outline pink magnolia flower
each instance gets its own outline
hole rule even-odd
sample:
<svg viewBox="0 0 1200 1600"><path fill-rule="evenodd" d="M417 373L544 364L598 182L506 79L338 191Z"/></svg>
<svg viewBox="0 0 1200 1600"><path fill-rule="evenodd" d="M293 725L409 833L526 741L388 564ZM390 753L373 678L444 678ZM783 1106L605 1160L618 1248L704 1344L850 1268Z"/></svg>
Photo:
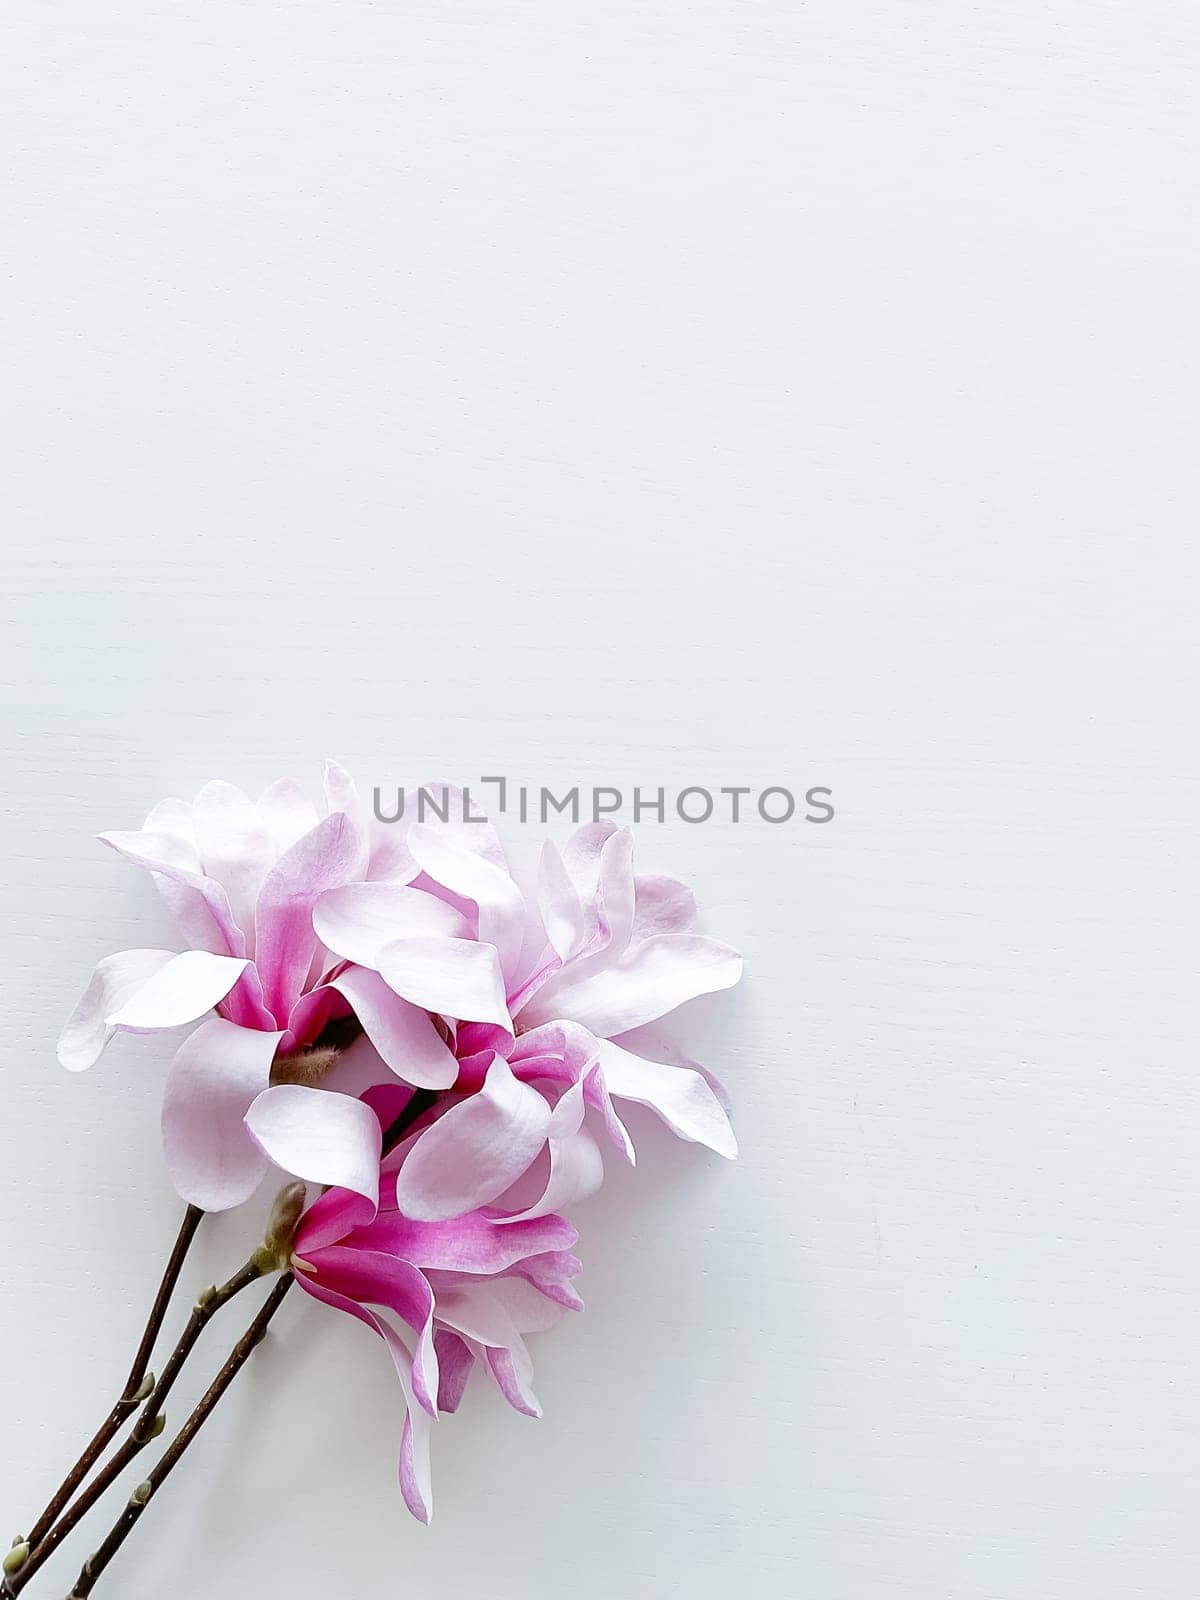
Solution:
<svg viewBox="0 0 1200 1600"><path fill-rule="evenodd" d="M402 1493L411 1514L427 1524L432 1516L430 1430L437 1415L456 1411L472 1369L478 1361L513 1407L527 1416L540 1416L525 1335L551 1328L567 1309L583 1309L571 1283L581 1265L571 1252L578 1234L560 1215L521 1219L484 1207L448 1221L422 1222L405 1216L396 1203L396 1161L403 1161L404 1151L386 1159L378 1187L378 1209L371 1193L340 1188L325 1192L302 1217L291 1250L297 1281L311 1296L361 1321L386 1342L404 1392L406 1413L401 1442L399 1474Z"/></svg>
<svg viewBox="0 0 1200 1600"><path fill-rule="evenodd" d="M189 1024L215 1011L180 1046L167 1078L162 1113L165 1151L172 1178L183 1198L212 1211L236 1205L252 1193L272 1163L313 1181L353 1184L378 1164L378 1122L356 1098L294 1081L271 1086L273 1064L291 1061L302 1080L320 1067L311 1050L334 1017L352 1012L369 1035L377 1025L374 974L355 974L321 947L311 920L319 896L340 886L407 872L408 858L386 832L371 835L350 776L331 762L326 767L324 816L298 786L285 781L272 785L256 803L227 782L208 783L190 804L170 799L153 808L140 831L100 835L114 850L148 869L190 948L179 953L161 949L127 950L101 960L58 1042L59 1061L71 1071L89 1068L116 1032L150 1033ZM426 1011L389 994L386 1032L378 1041L384 1059L403 1057L407 1081L432 1088L452 1084L458 1067ZM450 909L429 896L412 897L403 926L427 934L458 924Z"/></svg>
<svg viewBox="0 0 1200 1600"><path fill-rule="evenodd" d="M720 1086L702 1068L652 1060L640 1053L641 1029L695 996L729 987L740 978L741 958L728 946L695 932L695 902L686 887L668 878L634 876L631 832L606 822L580 827L561 852L548 842L542 856L536 917L531 915L489 825L464 826L452 831L415 822L401 836L411 860L408 881L347 886L322 894L314 907L314 925L327 948L379 976L383 988L414 998L436 993L439 1012L457 1021L452 1040L459 1071L443 1113L424 1133L401 1173L399 1203L408 1216L430 1221L452 1218L496 1200L539 1162L545 1179L522 1213L527 1219L550 1213L595 1190L603 1176L599 1149L583 1122L588 1108L597 1112L610 1138L632 1163L635 1149L613 1101L628 1100L649 1106L676 1134L732 1158L736 1145ZM395 940L392 935L414 892L441 898L461 916L461 926L441 936Z"/></svg>
<svg viewBox="0 0 1200 1600"><path fill-rule="evenodd" d="M527 906L490 825L464 821L414 822L371 830L348 774L329 764L323 818L293 785L274 784L256 804L229 784L208 784L190 805L170 800L155 808L140 833L101 836L124 855L148 867L192 947L186 951L130 950L102 961L60 1039L59 1060L74 1071L91 1066L115 1031L150 1032L188 1024L215 1010L180 1047L168 1076L163 1105L164 1140L171 1174L182 1196L210 1210L234 1206L253 1192L271 1162L301 1177L352 1189L372 1182L379 1156L377 1120L352 1096L318 1086L336 1052L326 1046L339 1029L365 1033L384 1073L444 1096L403 1171L399 1201L407 1216L431 1222L463 1215L523 1184L522 1216L531 1221L593 1191L602 1179L601 1152L584 1121L591 1110L629 1161L634 1147L613 1101L649 1105L677 1134L732 1157L736 1146L719 1086L700 1067L656 1061L641 1053L639 1030L694 996L728 987L740 977L741 960L729 946L695 933L695 904L684 886L662 877L634 877L630 831L607 823L579 828L561 853L550 843L543 852L536 913Z"/></svg>

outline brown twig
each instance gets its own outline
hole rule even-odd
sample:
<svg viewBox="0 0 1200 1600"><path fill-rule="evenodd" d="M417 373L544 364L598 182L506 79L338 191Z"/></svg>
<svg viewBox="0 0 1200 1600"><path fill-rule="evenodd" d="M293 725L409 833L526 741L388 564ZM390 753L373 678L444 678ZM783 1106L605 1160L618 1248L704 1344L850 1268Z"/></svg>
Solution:
<svg viewBox="0 0 1200 1600"><path fill-rule="evenodd" d="M292 1273L283 1274L185 1424L143 1482L136 1489L104 1541L84 1564L68 1600L86 1600L101 1575L130 1533L148 1504L193 1440L266 1331L268 1325L294 1281Z"/></svg>
<svg viewBox="0 0 1200 1600"><path fill-rule="evenodd" d="M154 1426L185 1362L210 1319L231 1299L267 1272L274 1270L274 1263L268 1264L257 1253L223 1285L204 1291L195 1304L188 1321L159 1378L145 1403L130 1435L97 1476L83 1490L35 1546L30 1539L30 1554L15 1574L8 1578L1 1600L14 1597L140 1451L162 1431Z"/></svg>
<svg viewBox="0 0 1200 1600"><path fill-rule="evenodd" d="M144 1383L153 1349L186 1257L204 1213L199 1207L188 1206L147 1320L129 1375L120 1397L52 1498L28 1535L27 1541L32 1552L41 1543L88 1474L123 1424L145 1398Z"/></svg>

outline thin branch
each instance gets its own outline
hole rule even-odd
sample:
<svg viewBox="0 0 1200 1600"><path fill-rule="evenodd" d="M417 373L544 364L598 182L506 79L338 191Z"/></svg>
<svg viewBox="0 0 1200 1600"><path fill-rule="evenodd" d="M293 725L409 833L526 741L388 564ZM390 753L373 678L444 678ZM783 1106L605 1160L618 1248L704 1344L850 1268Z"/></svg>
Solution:
<svg viewBox="0 0 1200 1600"><path fill-rule="evenodd" d="M208 1322L228 1301L273 1268L263 1264L257 1253L222 1286L204 1291L195 1304L188 1321L157 1382L146 1401L131 1434L98 1475L85 1488L37 1544L31 1546L30 1554L0 1593L4 1600L16 1595L138 1453L162 1431L155 1424L183 1366Z"/></svg>
<svg viewBox="0 0 1200 1600"><path fill-rule="evenodd" d="M68 1600L86 1600L102 1573L116 1554L149 1503L189 1446L266 1331L268 1325L294 1281L291 1272L283 1274L192 1414L142 1484L137 1487L106 1538L84 1565Z"/></svg>
<svg viewBox="0 0 1200 1600"><path fill-rule="evenodd" d="M28 1535L27 1541L32 1551L37 1548L121 1427L145 1397L143 1387L153 1349L186 1257L204 1213L199 1207L188 1206L151 1309L127 1380L120 1397L52 1498Z"/></svg>

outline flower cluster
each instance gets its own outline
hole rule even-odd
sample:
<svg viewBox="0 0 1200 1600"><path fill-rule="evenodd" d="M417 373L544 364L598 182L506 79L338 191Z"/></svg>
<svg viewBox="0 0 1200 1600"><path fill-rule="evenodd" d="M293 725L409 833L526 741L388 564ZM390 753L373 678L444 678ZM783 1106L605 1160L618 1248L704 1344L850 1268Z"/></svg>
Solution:
<svg viewBox="0 0 1200 1600"><path fill-rule="evenodd" d="M648 1106L678 1135L731 1157L737 1152L722 1089L702 1067L651 1060L639 1050L639 1031L693 997L736 984L742 964L732 948L696 932L693 896L673 879L634 874L631 833L608 822L580 826L561 848L545 843L532 905L511 873L495 831L484 823L432 818L382 825L369 814L347 772L327 765L322 814L295 784L275 783L255 802L226 782L209 783L190 804L170 799L155 807L139 831L101 835L114 850L145 867L178 922L185 950L131 949L102 959L59 1040L59 1061L73 1072L91 1067L115 1032L149 1033L198 1023L176 1051L161 1104L164 1147L174 1185L189 1203L212 1212L243 1203L273 1167L320 1188L295 1230L289 1265L308 1294L359 1319L387 1343L407 1400L399 1479L408 1508L424 1522L430 1518L429 1443L432 1420L455 1409L476 1362L518 1411L539 1415L525 1338L582 1304L574 1289L576 1232L562 1212L597 1189L603 1178L602 1140L632 1163L635 1149L620 1109L626 1101Z"/></svg>

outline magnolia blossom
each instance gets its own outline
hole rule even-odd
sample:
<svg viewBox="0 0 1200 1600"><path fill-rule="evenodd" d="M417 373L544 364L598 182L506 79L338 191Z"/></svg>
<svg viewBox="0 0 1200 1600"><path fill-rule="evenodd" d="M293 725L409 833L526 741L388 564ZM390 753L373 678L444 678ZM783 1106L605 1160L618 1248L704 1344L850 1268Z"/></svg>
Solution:
<svg viewBox="0 0 1200 1600"><path fill-rule="evenodd" d="M491 825L474 821L420 820L420 807L407 805L407 823L369 823L350 776L328 764L323 816L294 784L276 783L255 803L232 785L211 782L191 802L164 801L138 832L100 836L123 855L145 866L179 922L188 950L129 950L102 960L59 1042L59 1060L73 1071L91 1066L115 1031L152 1032L207 1019L182 1043L169 1073L163 1100L164 1139L171 1175L183 1197L210 1210L233 1206L252 1193L270 1164L314 1181L370 1190L380 1157L378 1121L362 1101L336 1090L329 1069L346 1035L365 1034L383 1074L438 1095L437 1114L416 1138L400 1172L397 1202L410 1219L433 1222L463 1216L520 1188L523 1199L513 1218L535 1220L595 1190L603 1174L599 1147L586 1124L589 1112L630 1162L635 1150L617 1107L624 1100L648 1105L679 1135L732 1157L737 1150L721 1091L704 1069L654 1060L641 1053L639 1030L698 995L729 987L740 978L741 960L730 947L695 932L695 902L683 884L633 873L631 832L606 822L578 828L561 851L546 843L532 908L512 875Z"/></svg>
<svg viewBox="0 0 1200 1600"><path fill-rule="evenodd" d="M357 1099L310 1086L323 1057L309 1054L340 1000L340 974L312 929L312 910L319 896L332 888L408 870L387 835L372 837L349 774L328 763L323 812L292 782L276 782L255 802L229 783L209 782L190 804L169 798L152 809L140 831L103 833L101 839L125 858L147 867L189 947L180 953L162 949L127 950L101 960L58 1042L59 1061L72 1072L91 1067L116 1032L151 1033L207 1019L181 1044L167 1078L162 1109L164 1144L171 1175L182 1197L211 1211L236 1205L252 1193L272 1162L319 1182L350 1181L378 1159L378 1124ZM409 1082L448 1085L457 1070L426 1012L397 1002L413 1038L406 1060ZM426 929L445 926L446 910L428 899ZM302 1080L271 1088L273 1068L297 1075ZM400 1019L393 1015L389 1037L394 1043ZM371 1031L370 1009L360 1025Z"/></svg>
<svg viewBox="0 0 1200 1600"><path fill-rule="evenodd" d="M525 1335L550 1329L568 1309L583 1309L571 1283L581 1264L571 1252L577 1231L557 1214L523 1220L483 1207L450 1221L424 1222L407 1217L397 1208L395 1158L388 1158L372 1192L329 1188L304 1215L293 1242L291 1263L299 1284L313 1297L360 1320L386 1342L405 1395L406 1413L400 1449L400 1485L407 1507L423 1523L431 1518L430 1433L437 1415L456 1411L472 1369L478 1361L516 1411L540 1417Z"/></svg>
<svg viewBox="0 0 1200 1600"><path fill-rule="evenodd" d="M732 1158L737 1147L719 1086L702 1068L655 1061L639 1053L640 1030L695 996L732 986L740 978L741 958L729 946L696 933L695 901L685 886L666 877L634 875L632 834L610 822L584 825L559 849L548 841L541 856L536 915L530 913L490 826L461 827L453 832L416 821L404 835L414 874L404 886L394 881L332 889L316 903L313 922L325 946L364 970L358 988L377 973L380 993L437 997L438 1009L456 1021L453 1045L459 1068L444 1114L422 1135L400 1178L400 1203L407 1215L432 1221L457 1216L496 1199L540 1160L545 1180L521 1215L544 1215L595 1190L603 1174L598 1146L583 1122L590 1108L626 1160L634 1161L634 1146L613 1102L626 1100L647 1105L678 1135ZM416 891L460 909L462 925L441 937L396 940L392 935Z"/></svg>
<svg viewBox="0 0 1200 1600"><path fill-rule="evenodd" d="M59 1060L72 1071L91 1067L115 1032L149 1033L198 1023L177 1050L165 1084L162 1117L168 1167L182 1196L205 1209L224 1209L249 1197L271 1165L328 1188L298 1221L289 1261L308 1294L362 1321L387 1343L407 1400L399 1476L406 1505L424 1522L431 1516L429 1445L433 1419L456 1408L471 1369L480 1364L517 1411L540 1415L525 1338L577 1308L575 1230L561 1211L596 1190L604 1173L598 1130L632 1163L635 1150L621 1113L625 1102L648 1106L678 1135L732 1158L737 1151L723 1092L705 1068L655 1059L642 1031L692 998L736 984L742 961L730 947L698 933L691 892L670 878L634 875L632 833L609 822L582 826L560 848L545 844L532 902L513 877L493 828L466 815L458 791L443 790L445 817L423 821L420 805L406 804L407 821L385 826L369 819L348 774L329 763L321 812L291 783L274 784L255 803L232 785L210 782L190 804L171 799L154 808L140 831L100 836L123 856L145 866L178 921L185 950L129 949L101 961L59 1041Z"/></svg>

